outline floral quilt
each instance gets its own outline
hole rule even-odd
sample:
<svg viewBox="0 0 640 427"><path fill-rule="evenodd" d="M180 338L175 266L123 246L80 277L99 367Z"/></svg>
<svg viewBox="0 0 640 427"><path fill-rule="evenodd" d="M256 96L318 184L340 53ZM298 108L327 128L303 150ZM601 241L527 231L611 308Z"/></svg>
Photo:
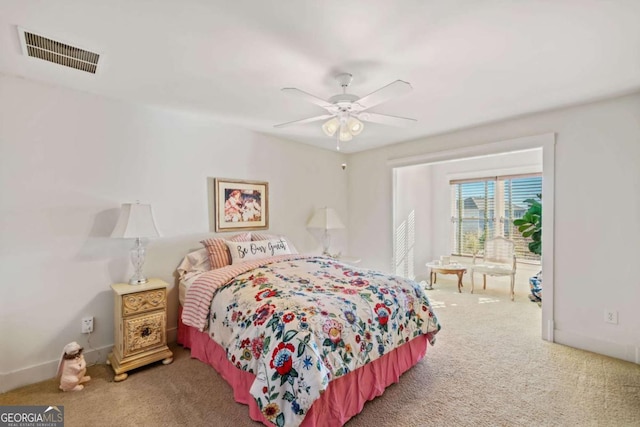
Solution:
<svg viewBox="0 0 640 427"><path fill-rule="evenodd" d="M378 358L415 337L426 334L432 344L440 325L425 294L419 284L409 280L368 270L354 268L324 257L306 257L299 259L272 262L244 272L219 289L211 302L208 334L226 350L228 359L240 369L253 373L257 377L250 391L266 418L278 426L299 426L313 403L332 380L348 373Z"/></svg>

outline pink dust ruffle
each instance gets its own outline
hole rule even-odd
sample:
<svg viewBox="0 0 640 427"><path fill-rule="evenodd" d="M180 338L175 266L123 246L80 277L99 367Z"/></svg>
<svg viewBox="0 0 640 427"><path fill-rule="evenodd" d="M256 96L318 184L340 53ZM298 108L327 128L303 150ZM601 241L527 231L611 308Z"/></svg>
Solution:
<svg viewBox="0 0 640 427"><path fill-rule="evenodd" d="M370 363L331 382L323 394L313 404L301 425L307 427L332 426L341 426L361 411L367 401L383 394L386 387L399 381L399 377L422 359L426 353L428 341L427 337L422 335ZM268 426L274 425L264 417L250 391L256 375L236 368L227 358L225 350L205 333L183 324L179 312L178 331L178 343L191 350L191 357L196 358L212 366L233 388L235 401L249 406L250 417Z"/></svg>

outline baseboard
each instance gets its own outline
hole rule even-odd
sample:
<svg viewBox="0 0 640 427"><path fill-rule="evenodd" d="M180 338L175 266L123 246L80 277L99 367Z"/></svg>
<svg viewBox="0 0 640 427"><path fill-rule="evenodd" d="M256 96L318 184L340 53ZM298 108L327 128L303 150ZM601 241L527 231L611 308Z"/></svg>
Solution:
<svg viewBox="0 0 640 427"><path fill-rule="evenodd" d="M54 378L57 374L59 360L53 360L14 371L5 373L0 373L0 394L16 388ZM114 344L110 344L97 348L92 348L89 346L85 346L83 353L88 366L105 363L108 354L111 350ZM167 343L171 344L177 342L177 327L167 328Z"/></svg>
<svg viewBox="0 0 640 427"><path fill-rule="evenodd" d="M54 360L40 364L31 366L14 371L0 374L0 394L10 390L27 385L54 378L57 374L59 360ZM83 352L87 365L92 365L98 363L104 363L107 355L113 346L113 343L99 348L85 348Z"/></svg>
<svg viewBox="0 0 640 427"><path fill-rule="evenodd" d="M557 329L554 332L554 342L560 344L604 355L638 364L640 364L640 346L621 344L585 336Z"/></svg>
<svg viewBox="0 0 640 427"><path fill-rule="evenodd" d="M177 327L172 327L174 328L168 328L166 332L167 332L167 342L168 344L172 344L177 342Z"/></svg>

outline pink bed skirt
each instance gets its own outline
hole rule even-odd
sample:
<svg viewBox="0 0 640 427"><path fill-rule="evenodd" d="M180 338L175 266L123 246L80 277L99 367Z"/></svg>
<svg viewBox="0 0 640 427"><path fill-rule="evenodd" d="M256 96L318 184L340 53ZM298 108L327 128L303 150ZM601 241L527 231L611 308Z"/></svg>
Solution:
<svg viewBox="0 0 640 427"><path fill-rule="evenodd" d="M361 411L367 401L383 394L386 387L399 381L401 375L417 363L425 356L428 342L426 336L420 336L370 363L331 382L323 394L314 403L304 419L302 426L312 427L321 426L341 426ZM179 308L178 343L191 350L191 357L196 358L212 366L233 388L235 401L249 406L250 417L269 426L274 426L263 415L249 390L255 378L252 373L238 369L226 357L225 349L209 338L208 334L183 324L181 320L182 307Z"/></svg>

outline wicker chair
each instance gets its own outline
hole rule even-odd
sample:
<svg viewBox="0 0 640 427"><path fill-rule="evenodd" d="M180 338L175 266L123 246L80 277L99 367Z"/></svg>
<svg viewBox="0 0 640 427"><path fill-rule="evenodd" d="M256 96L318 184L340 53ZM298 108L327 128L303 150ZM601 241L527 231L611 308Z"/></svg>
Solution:
<svg viewBox="0 0 640 427"><path fill-rule="evenodd" d="M486 289L486 276L511 276L510 289L510 295L512 302L514 299L514 290L516 267L515 245L513 241L500 236L486 240L482 258L479 260L474 254L473 264L470 268L471 278L471 294L474 290L474 273L479 273L483 274L483 289Z"/></svg>

